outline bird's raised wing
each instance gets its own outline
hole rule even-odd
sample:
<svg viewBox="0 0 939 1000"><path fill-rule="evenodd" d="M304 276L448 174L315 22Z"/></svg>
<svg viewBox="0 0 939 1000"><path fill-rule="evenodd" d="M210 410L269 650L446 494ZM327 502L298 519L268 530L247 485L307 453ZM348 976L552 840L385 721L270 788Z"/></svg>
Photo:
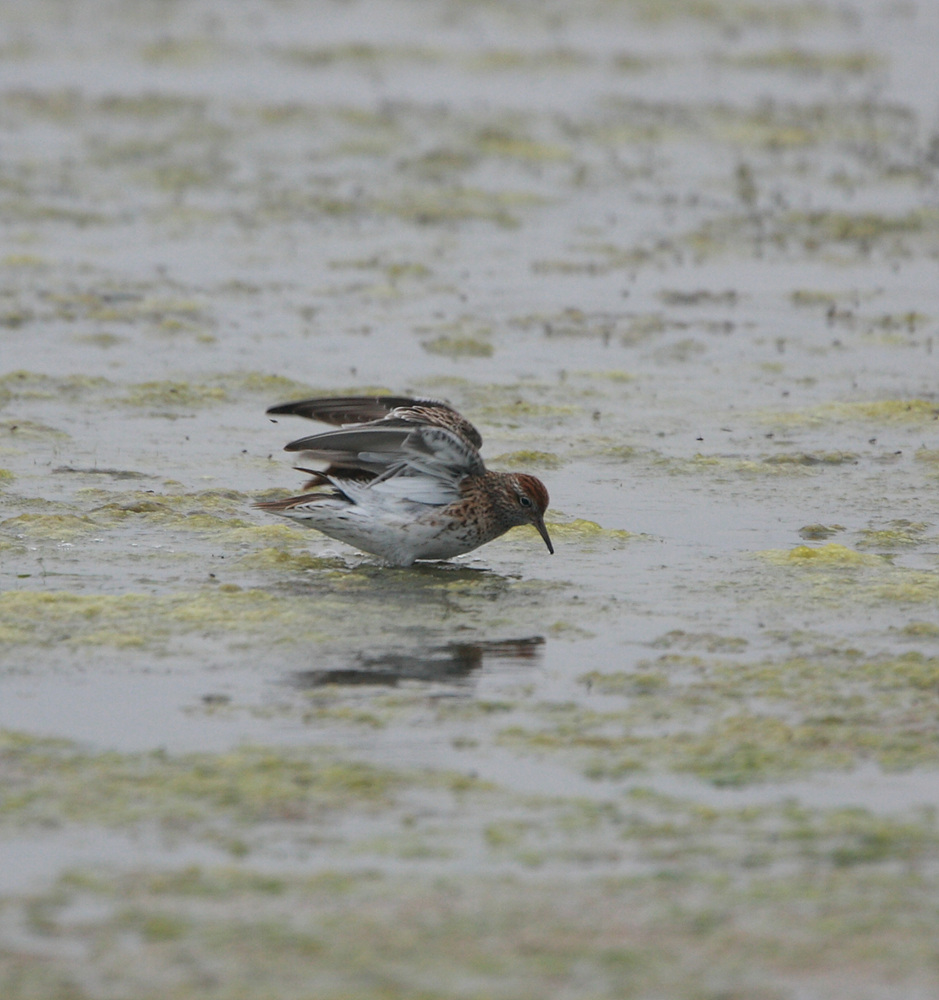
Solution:
<svg viewBox="0 0 939 1000"><path fill-rule="evenodd" d="M481 437L475 427L448 404L432 399L384 396L380 397L338 397L304 400L272 407L268 414L295 414L334 425L339 429L301 438L288 444L285 450L300 453L301 468L313 463L327 463L327 469L313 475L328 481L351 497L364 489L383 496L431 504L446 504L460 498L459 485L465 476L484 474L485 467L479 452Z"/></svg>
<svg viewBox="0 0 939 1000"><path fill-rule="evenodd" d="M299 452L302 463L325 462L330 463L329 478L335 481L344 481L343 472L363 470L374 474L374 478L359 487L423 503L442 504L451 502L459 497L459 483L466 475L482 475L486 470L477 449L447 427L388 419L361 426L332 431L300 439L289 444L285 450Z"/></svg>
<svg viewBox="0 0 939 1000"><path fill-rule="evenodd" d="M390 396L349 396L309 399L282 404L268 408L267 413L273 415L296 415L337 426L405 421L410 424L423 423L446 427L464 439L478 450L482 444L482 439L477 429L457 411L444 401L418 397Z"/></svg>

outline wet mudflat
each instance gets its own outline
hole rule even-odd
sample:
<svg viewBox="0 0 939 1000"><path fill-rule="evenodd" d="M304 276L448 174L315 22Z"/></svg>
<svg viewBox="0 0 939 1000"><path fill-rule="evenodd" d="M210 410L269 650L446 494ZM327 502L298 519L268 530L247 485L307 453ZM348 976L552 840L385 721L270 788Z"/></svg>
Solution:
<svg viewBox="0 0 939 1000"><path fill-rule="evenodd" d="M0 993L6 998L504 997L653 998L934 997L939 989L939 537L935 512L939 461L939 123L936 118L938 14L927 2L450 2L39 3L5 4L0 59L0 876ZM481 429L490 466L532 471L549 485L554 558L533 531L518 531L452 563L397 570L250 507L300 487L281 446L313 425L264 416L266 406L306 395L405 390L450 399Z"/></svg>

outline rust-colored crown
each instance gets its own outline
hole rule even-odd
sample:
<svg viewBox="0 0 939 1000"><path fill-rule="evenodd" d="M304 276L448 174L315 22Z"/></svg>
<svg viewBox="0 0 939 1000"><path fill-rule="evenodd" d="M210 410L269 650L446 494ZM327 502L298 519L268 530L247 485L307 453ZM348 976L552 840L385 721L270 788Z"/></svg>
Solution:
<svg viewBox="0 0 939 1000"><path fill-rule="evenodd" d="M517 482L533 501L542 515L545 513L549 504L549 495L547 490L543 483L538 478L528 474L522 473L517 473L516 478Z"/></svg>

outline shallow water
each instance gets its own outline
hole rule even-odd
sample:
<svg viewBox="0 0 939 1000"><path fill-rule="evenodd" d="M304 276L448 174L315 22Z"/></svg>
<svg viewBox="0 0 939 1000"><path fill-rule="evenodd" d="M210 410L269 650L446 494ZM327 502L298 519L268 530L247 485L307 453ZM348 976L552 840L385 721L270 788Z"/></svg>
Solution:
<svg viewBox="0 0 939 1000"><path fill-rule="evenodd" d="M6 4L0 56L0 225L0 773L0 981L4 997L363 996L767 997L936 995L939 836L939 584L934 494L939 473L937 91L938 12L926 3L599 2L582 6L472 2L66 4ZM300 486L281 447L310 425L264 415L266 406L307 395L383 390L446 396L482 430L489 464L532 471L548 483L554 558L533 532L518 531L452 563L401 571L250 507Z"/></svg>

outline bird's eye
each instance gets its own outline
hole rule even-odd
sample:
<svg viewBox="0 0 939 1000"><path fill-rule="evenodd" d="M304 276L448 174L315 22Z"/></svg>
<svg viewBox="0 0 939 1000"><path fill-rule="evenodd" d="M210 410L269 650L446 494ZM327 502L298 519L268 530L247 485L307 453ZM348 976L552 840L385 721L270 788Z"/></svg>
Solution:
<svg viewBox="0 0 939 1000"><path fill-rule="evenodd" d="M532 503L531 499L525 495L521 494L519 496L519 503L524 507L531 507Z"/></svg>

